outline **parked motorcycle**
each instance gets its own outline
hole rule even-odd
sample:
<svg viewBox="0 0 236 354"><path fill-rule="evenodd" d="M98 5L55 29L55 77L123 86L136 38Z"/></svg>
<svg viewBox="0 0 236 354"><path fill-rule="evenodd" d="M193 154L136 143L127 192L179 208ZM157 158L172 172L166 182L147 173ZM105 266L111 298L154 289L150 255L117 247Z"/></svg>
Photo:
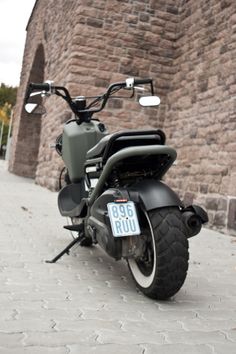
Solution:
<svg viewBox="0 0 236 354"><path fill-rule="evenodd" d="M54 94L65 100L73 113L72 118L65 123L62 134L57 139L56 150L61 155L65 165L61 178L61 187L58 197L58 205L61 215L70 218L71 224L63 227L78 234L67 247L49 262L54 263L75 245L90 246L97 244L110 256L117 260L125 259L137 287L148 297L156 299L167 299L172 296L181 288L187 275L189 254L188 249L188 238L199 233L203 224L209 221L206 212L200 207L196 205L185 206L174 191L162 180L176 158L176 152L172 147L165 145L165 133L161 130L129 130L109 134L104 124L92 116L104 109L110 99L119 99L118 92L129 93L129 98L137 97L136 93L142 93L139 103L143 106L157 106L161 100L155 96L152 79L138 79L130 78L125 81L111 84L104 94L94 97L80 96L73 98L65 87L55 85L49 81L41 84L31 83L28 88L25 107L28 113L37 113L40 107L32 101L37 95L48 96ZM150 96L143 96L143 90L149 88Z"/></svg>

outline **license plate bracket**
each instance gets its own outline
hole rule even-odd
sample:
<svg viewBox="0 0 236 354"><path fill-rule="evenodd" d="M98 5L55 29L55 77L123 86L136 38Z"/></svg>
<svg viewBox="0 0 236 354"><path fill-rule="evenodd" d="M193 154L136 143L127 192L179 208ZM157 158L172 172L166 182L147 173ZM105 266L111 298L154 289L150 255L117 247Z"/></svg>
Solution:
<svg viewBox="0 0 236 354"><path fill-rule="evenodd" d="M126 202L111 202L107 204L108 214L110 219L113 236L116 237L133 236L140 235L140 228L137 215L135 204L131 200Z"/></svg>

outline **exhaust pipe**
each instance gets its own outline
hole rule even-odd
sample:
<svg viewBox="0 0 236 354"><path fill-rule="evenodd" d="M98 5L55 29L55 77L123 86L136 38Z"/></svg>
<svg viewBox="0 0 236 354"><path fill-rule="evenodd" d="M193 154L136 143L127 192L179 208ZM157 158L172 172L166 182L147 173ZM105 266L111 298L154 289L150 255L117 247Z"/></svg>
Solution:
<svg viewBox="0 0 236 354"><path fill-rule="evenodd" d="M183 210L183 214L182 217L189 234L188 233L188 238L192 237L196 235L201 231L202 225L208 221L208 216L204 209L198 206L194 205L193 205L189 207L188 207Z"/></svg>

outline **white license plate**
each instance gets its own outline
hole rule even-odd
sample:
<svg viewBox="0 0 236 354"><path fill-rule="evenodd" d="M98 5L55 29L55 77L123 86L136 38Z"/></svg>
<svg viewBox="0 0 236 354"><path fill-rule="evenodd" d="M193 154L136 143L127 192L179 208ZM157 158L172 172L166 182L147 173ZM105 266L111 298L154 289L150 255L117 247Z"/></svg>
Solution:
<svg viewBox="0 0 236 354"><path fill-rule="evenodd" d="M140 235L140 229L136 211L134 203L131 201L127 201L129 202L112 202L107 204L108 210L108 214L110 219L113 235L116 237Z"/></svg>

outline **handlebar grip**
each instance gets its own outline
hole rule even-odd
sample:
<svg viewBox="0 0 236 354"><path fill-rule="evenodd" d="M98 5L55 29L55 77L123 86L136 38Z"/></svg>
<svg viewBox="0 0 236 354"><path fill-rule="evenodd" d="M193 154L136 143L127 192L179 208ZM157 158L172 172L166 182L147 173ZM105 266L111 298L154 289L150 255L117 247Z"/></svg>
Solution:
<svg viewBox="0 0 236 354"><path fill-rule="evenodd" d="M50 91L51 89L50 85L51 86L49 83L30 83L29 86L31 90L35 90Z"/></svg>
<svg viewBox="0 0 236 354"><path fill-rule="evenodd" d="M134 81L134 85L137 85L150 84L152 83L152 79L148 78L149 79L135 79Z"/></svg>

